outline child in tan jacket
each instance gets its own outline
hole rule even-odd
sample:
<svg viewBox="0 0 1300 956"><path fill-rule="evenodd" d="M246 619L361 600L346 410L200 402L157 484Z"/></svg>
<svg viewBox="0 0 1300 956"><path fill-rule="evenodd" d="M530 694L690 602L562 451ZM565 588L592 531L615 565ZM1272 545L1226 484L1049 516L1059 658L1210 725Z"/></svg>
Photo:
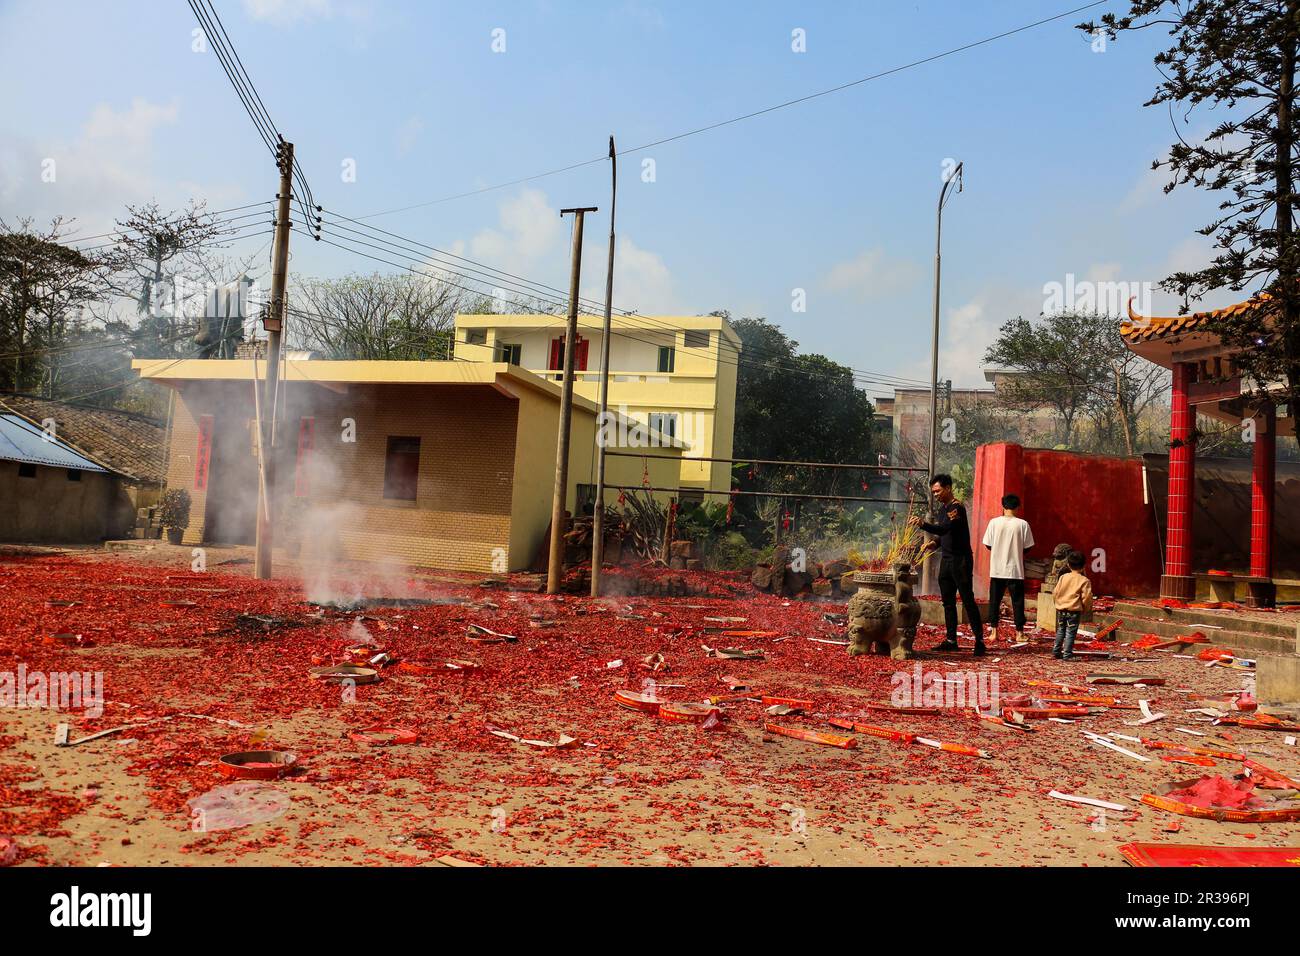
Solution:
<svg viewBox="0 0 1300 956"><path fill-rule="evenodd" d="M1070 570L1058 579L1053 594L1056 613L1057 629L1053 652L1053 658L1074 661L1073 648L1082 615L1092 609L1092 587L1090 581L1082 572L1086 558L1082 552L1075 550L1070 553L1067 560Z"/></svg>

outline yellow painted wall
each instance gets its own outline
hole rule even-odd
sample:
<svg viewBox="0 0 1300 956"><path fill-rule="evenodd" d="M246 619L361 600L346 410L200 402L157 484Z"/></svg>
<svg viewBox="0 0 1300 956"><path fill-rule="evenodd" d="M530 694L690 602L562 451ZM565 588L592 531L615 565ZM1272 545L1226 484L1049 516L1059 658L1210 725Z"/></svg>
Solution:
<svg viewBox="0 0 1300 956"><path fill-rule="evenodd" d="M299 421L302 416L315 417L315 446L309 458L310 486L306 497L320 527L331 527L342 555L359 560L393 559L413 565L480 571L492 571L494 553L508 554L512 526L511 497L514 468L516 402L489 386L358 385L343 396L309 385L290 385L286 392L286 410L277 443L277 513L293 498ZM215 451L208 492L196 492L193 485L198 415L213 413L218 427L247 436L247 412L235 394L251 388L247 384L225 383L186 388L178 398L168 486L188 489L192 494L191 524L184 539L188 545L205 541L205 518L211 498L219 508L245 508L256 488L248 483L220 485ZM388 437L420 437L416 500L411 502L384 498L384 474ZM355 423L354 441L345 441L344 418ZM279 545L284 543L285 529L277 527Z"/></svg>
<svg viewBox="0 0 1300 956"><path fill-rule="evenodd" d="M679 417L678 435L692 444L684 456L727 457L732 454L738 338L723 320L709 316L614 317L612 323L609 399L611 408L644 422L651 412L676 412ZM457 315L454 353L457 359L476 362L497 361L497 344L507 342L522 345L521 365L548 380L559 381L561 374L547 368L550 340L564 334L565 320L562 316L532 315ZM581 315L578 333L590 341L587 370L575 373L575 394L595 403L599 397L601 316ZM723 491L731 489L731 471L728 463L686 463L669 484ZM672 345L675 349L674 373L657 373L657 346ZM686 347L686 329L710 332L708 348ZM470 331L484 334L484 345L467 342Z"/></svg>
<svg viewBox="0 0 1300 956"><path fill-rule="evenodd" d="M558 424L558 397L512 380L499 388L485 384L357 384L339 393L310 382L290 381L283 392L284 409L277 436L277 514L283 514L294 495L299 421L304 415L315 419L315 443L310 459L308 500L318 517L328 512L341 555L360 560L395 560L412 565L487 572L527 568L538 551L550 521ZM209 540L204 518L215 513L249 515L256 490L250 431L252 385L247 381L199 379L182 382L176 401L167 486L191 492L191 521L183 542L193 546ZM387 439L398 435L421 438L417 497L414 503L383 498ZM567 505L573 512L579 484L594 484L595 414L591 409L574 404ZM217 432L207 492L194 490L199 415L213 414ZM652 485L671 486L680 467L677 448L649 449L667 460L647 460ZM642 485L642 459L607 458L607 479L610 484ZM217 460L220 444L239 460L223 464ZM277 547L286 543L286 532L277 521ZM605 499L614 504L619 492L610 490ZM237 473L222 483L221 471ZM345 441L345 424L356 441Z"/></svg>

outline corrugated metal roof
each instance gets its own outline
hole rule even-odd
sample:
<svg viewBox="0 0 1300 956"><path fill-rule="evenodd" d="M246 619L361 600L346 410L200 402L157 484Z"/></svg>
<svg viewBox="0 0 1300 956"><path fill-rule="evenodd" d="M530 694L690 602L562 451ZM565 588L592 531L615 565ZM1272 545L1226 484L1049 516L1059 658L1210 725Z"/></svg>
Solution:
<svg viewBox="0 0 1300 956"><path fill-rule="evenodd" d="M54 420L56 435L75 452L85 456L113 472L138 481L154 483L162 481L163 445L165 431L163 423L140 414L40 398L27 394L0 394L0 414L15 413L27 422L41 426L48 420Z"/></svg>
<svg viewBox="0 0 1300 956"><path fill-rule="evenodd" d="M5 414L0 416L0 459L108 474L107 470L76 452L60 441L47 437L46 433L17 415Z"/></svg>

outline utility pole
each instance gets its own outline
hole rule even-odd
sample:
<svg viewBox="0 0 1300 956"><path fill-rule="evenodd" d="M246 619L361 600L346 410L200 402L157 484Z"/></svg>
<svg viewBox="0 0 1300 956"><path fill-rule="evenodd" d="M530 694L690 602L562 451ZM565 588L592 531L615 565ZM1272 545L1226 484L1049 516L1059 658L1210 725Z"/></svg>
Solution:
<svg viewBox="0 0 1300 956"><path fill-rule="evenodd" d="M572 240L570 297L564 348L564 364L557 445L556 472L550 533L547 590L548 595L559 593L563 573L564 523L566 507L574 372L577 332L577 319L584 217L586 213L597 211L597 207L561 209L560 216L572 213L575 217Z"/></svg>
<svg viewBox="0 0 1300 956"><path fill-rule="evenodd" d="M599 410L596 433L596 495L593 513L593 532L591 579L591 597L599 597L600 579L603 557L604 530L603 511L606 460L605 443L602 437L608 413L608 395L612 302L615 253L615 209L617 181L615 140L611 134L609 141L609 158L611 162L611 215L607 267L606 293L601 354L601 374L599 394Z"/></svg>
<svg viewBox="0 0 1300 956"><path fill-rule="evenodd" d="M953 171L944 177L937 208L936 227L936 244L933 301L933 336L932 343L930 427L925 485L926 511L932 514L933 504L930 491L937 464L936 456L938 425L938 367L940 328L941 245L942 213L950 185L956 180L961 191L963 163L959 162ZM934 594L935 563L936 559L934 553L921 566L921 594Z"/></svg>
<svg viewBox="0 0 1300 956"><path fill-rule="evenodd" d="M936 468L936 448L938 425L938 365L940 326L941 231L942 225L942 213L950 185L955 179L961 192L963 163L959 162L951 174L945 177L941 190L937 209L936 232L936 245L933 302L933 324L930 431L927 464L928 473L927 479L933 478Z"/></svg>
<svg viewBox="0 0 1300 956"><path fill-rule="evenodd" d="M263 314L263 324L268 336L266 363L267 374L261 407L264 414L273 417L279 376L281 337L284 316L290 230L290 202L292 186L293 145L281 139L277 147L277 160L280 176L274 239L271 295ZM263 479L259 484L259 498L256 519L255 562L255 577L260 579L272 578L272 563L274 483L274 450L272 446L273 422L259 415L258 453Z"/></svg>

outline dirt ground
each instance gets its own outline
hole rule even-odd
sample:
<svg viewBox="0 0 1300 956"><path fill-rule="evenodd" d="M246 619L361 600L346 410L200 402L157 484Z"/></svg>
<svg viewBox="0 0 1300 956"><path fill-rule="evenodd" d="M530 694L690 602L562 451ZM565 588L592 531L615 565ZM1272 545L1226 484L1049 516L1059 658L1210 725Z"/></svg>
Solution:
<svg viewBox="0 0 1300 956"><path fill-rule="evenodd" d="M756 595L738 575L682 574L702 597L586 599L481 586L480 576L282 566L283 579L255 582L245 552L209 549L205 572L190 572L190 550L161 546L152 552L10 552L0 556L0 673L102 672L105 706L97 718L80 708L0 707L0 845L18 865L443 865L457 861L497 865L1123 865L1117 847L1130 841L1250 846L1300 846L1300 823L1234 824L1174 815L1137 802L1164 782L1239 772L1240 763L1219 760L1214 769L1169 762L1137 743L1118 742L1151 758L1145 763L1088 742L1081 731L1112 732L1242 751L1290 777L1300 776L1300 754L1276 732L1212 726L1185 712L1204 698L1240 691L1250 674L1163 653L1152 663L1051 660L1049 643L1011 651L1007 626L987 656L923 654L916 662L850 656L838 645L843 605ZM1043 679L1081 687L1092 670L1166 677L1167 687L1094 687L1132 704L1145 697L1167 718L1138 728L1139 711L1111 709L1069 724L1034 720L1035 733L998 727L954 706L934 716L884 713L867 705L890 703L894 672L996 677L1001 695L1040 691ZM768 717L761 702L725 703L722 728L712 731L620 708L613 693L655 680L664 698L691 702L729 693L723 678L735 678L762 694L809 700L806 714ZM298 754L298 770L277 782L246 785L236 820L266 819L222 830L220 812L196 813L192 801L235 784L216 768L222 754L268 748ZM764 721L827 732L831 717L846 717L985 749L989 760L856 733L856 749L838 749L764 732ZM310 678L309 669L384 652L424 668L385 667L379 683L346 688ZM420 603L342 611L306 603L305 596L406 598ZM416 743L376 746L352 740L348 732L393 724L416 731ZM78 737L131 722L138 725L74 747L53 745L61 721ZM1127 805L1107 814L1047 797L1052 789ZM570 748L541 748L495 736L492 727L542 742L577 737ZM702 646L760 650L762 660L718 659ZM500 644L469 640L470 624L518 637ZM924 627L917 648L933 647L942 635ZM667 668L652 672L644 659L659 653ZM459 659L482 665L474 671L443 666Z"/></svg>

